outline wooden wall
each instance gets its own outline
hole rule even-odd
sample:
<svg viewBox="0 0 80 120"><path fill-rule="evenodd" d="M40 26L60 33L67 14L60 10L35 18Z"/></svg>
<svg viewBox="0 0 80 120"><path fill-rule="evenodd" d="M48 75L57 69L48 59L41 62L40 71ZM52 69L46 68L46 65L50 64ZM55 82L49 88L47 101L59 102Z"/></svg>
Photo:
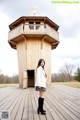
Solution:
<svg viewBox="0 0 80 120"><path fill-rule="evenodd" d="M44 39L42 44L42 40L38 38L34 37L36 38L30 38L26 40L26 43L24 39L18 43L17 44L18 61L19 71L19 81L20 87L24 87L23 86L24 83L26 88L27 86L27 77L25 80L24 75L25 74L27 74L27 70L34 70L36 71L37 64L39 59L42 58L44 59L46 64L45 67L47 75L47 85L50 85L51 81L51 47L50 43L49 43L46 41ZM35 75L36 77L36 73L35 71Z"/></svg>
<svg viewBox="0 0 80 120"><path fill-rule="evenodd" d="M41 57L41 40L36 38L35 39L31 38L33 39L28 39L27 42L27 69L35 69L37 67L37 63L38 61Z"/></svg>
<svg viewBox="0 0 80 120"><path fill-rule="evenodd" d="M26 52L25 41L23 40L17 44L17 50L18 60L19 74L19 83L20 87L23 87L23 83L24 73L26 70L27 65L26 67L27 58L26 60L27 53Z"/></svg>
<svg viewBox="0 0 80 120"><path fill-rule="evenodd" d="M45 61L45 68L47 75L47 86L51 84L51 47L50 43L44 40L43 43L42 55Z"/></svg>

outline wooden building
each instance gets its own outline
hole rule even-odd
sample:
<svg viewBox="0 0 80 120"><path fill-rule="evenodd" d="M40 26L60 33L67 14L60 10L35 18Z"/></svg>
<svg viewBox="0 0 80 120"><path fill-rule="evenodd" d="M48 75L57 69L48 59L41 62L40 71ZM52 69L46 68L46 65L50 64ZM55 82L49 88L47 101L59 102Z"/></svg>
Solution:
<svg viewBox="0 0 80 120"><path fill-rule="evenodd" d="M18 60L19 72L19 85L21 88L34 87L35 83L36 75L36 70L37 64L39 59L42 58L44 59L46 64L45 68L47 73L47 85L50 85L51 83L51 50L56 48L59 42L59 35L58 30L59 26L47 17L37 16L23 16L18 19L11 24L9 26L10 30L8 36L8 41L9 43L12 48L17 49ZM53 61L54 63L54 60Z"/></svg>

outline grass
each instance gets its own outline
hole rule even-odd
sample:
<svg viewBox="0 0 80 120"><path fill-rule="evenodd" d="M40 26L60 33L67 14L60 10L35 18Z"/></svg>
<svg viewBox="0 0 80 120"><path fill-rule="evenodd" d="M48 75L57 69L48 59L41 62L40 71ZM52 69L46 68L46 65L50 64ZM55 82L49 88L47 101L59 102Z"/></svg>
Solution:
<svg viewBox="0 0 80 120"><path fill-rule="evenodd" d="M63 85L72 87L76 88L80 88L80 82L53 82L55 83L51 83L51 85Z"/></svg>
<svg viewBox="0 0 80 120"><path fill-rule="evenodd" d="M80 82L54 82L50 84L53 85L63 85L72 87L79 88L80 88ZM0 84L0 88L8 87L20 85L18 84Z"/></svg>
<svg viewBox="0 0 80 120"><path fill-rule="evenodd" d="M19 85L17 84L0 84L0 88L9 87Z"/></svg>

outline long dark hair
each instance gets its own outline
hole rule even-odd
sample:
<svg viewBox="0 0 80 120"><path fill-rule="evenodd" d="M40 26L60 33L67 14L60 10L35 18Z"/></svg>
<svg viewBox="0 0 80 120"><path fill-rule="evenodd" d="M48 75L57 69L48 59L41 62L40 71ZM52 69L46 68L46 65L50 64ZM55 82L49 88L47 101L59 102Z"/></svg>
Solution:
<svg viewBox="0 0 80 120"><path fill-rule="evenodd" d="M37 69L40 65L41 67L41 62L44 61L44 65L45 65L45 60L43 59L39 59L37 67ZM44 68L44 66L42 67Z"/></svg>
<svg viewBox="0 0 80 120"><path fill-rule="evenodd" d="M45 65L45 60L43 59L39 59L37 67L37 69L40 65L41 67L41 62L44 61L44 65ZM46 71L45 73L45 77L47 77ZM44 70L44 66L43 67Z"/></svg>

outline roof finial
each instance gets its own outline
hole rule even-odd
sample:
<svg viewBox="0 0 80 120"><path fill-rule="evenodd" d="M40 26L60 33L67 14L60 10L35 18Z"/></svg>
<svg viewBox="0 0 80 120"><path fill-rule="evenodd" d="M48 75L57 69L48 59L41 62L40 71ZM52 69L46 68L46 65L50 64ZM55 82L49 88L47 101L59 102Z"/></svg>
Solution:
<svg viewBox="0 0 80 120"><path fill-rule="evenodd" d="M39 7L35 6L32 8L32 15L36 16L35 15L37 14L38 8Z"/></svg>

